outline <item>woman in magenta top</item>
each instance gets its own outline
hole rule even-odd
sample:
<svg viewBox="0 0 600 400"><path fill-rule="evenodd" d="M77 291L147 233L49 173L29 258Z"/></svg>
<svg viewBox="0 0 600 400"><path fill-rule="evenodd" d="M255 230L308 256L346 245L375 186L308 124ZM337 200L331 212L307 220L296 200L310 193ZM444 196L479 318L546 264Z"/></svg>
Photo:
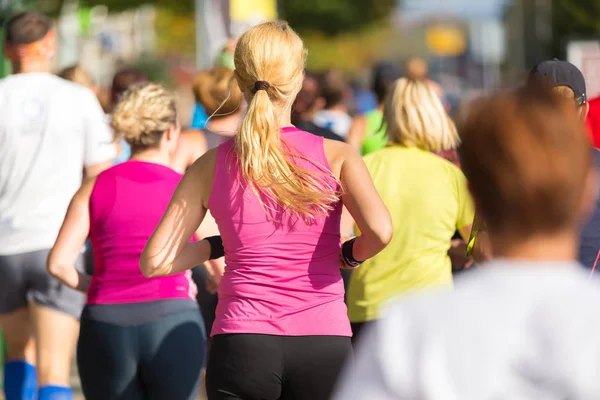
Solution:
<svg viewBox="0 0 600 400"><path fill-rule="evenodd" d="M183 262L190 247L186 239L199 227L208 209L217 222L225 250L225 272L219 287L219 302L211 335L213 340L207 368L208 400L263 399L327 400L338 374L351 349L350 340L351 332L344 302L344 291L340 267L355 267L384 248L392 235L390 216L374 188L368 172L357 152L345 143L326 140L290 126L291 106L303 82L305 52L302 41L285 22L269 22L251 28L239 40L235 53L235 78L249 106L239 131L232 139L205 154L188 169L159 225L150 239L140 259L140 266L146 276L160 276L183 272ZM342 205L346 205L364 234L340 245L340 220Z"/></svg>
<svg viewBox="0 0 600 400"><path fill-rule="evenodd" d="M88 300L81 317L81 325L77 351L78 367L84 394L87 400L148 399L194 400L204 360L204 328L195 298L196 288L190 278L190 271L152 279L145 278L139 268L139 258L148 239L161 218L182 175L168 167L179 133L174 99L158 84L142 84L127 91L117 105L112 118L113 129L124 137L132 149L132 159L107 170L94 179L85 183L73 199L56 243L50 254L48 264L50 273L69 286L87 292ZM75 268L74 262L89 233L96 265L91 280ZM200 264L209 259L211 247L207 241L191 242L193 253L184 261L190 263L189 268Z"/></svg>

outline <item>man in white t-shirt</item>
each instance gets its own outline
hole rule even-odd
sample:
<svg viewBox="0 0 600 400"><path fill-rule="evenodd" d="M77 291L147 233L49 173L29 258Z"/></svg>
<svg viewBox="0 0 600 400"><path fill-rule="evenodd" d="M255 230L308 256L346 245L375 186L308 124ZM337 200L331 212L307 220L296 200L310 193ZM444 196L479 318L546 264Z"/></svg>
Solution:
<svg viewBox="0 0 600 400"><path fill-rule="evenodd" d="M72 398L69 386L71 360L78 333L78 321L85 296L62 285L46 272L46 260L49 249L53 246L71 198L80 186L84 178L94 176L110 166L116 155L113 139L98 100L90 90L50 74L50 64L56 46L50 21L40 13L26 12L13 16L6 25L5 55L11 60L15 74L0 81L0 326L4 333L8 349L8 359L4 371L6 400L29 399L27 392L41 400ZM72 260L79 265L82 260Z"/></svg>
<svg viewBox="0 0 600 400"><path fill-rule="evenodd" d="M535 400L598 399L600 395L600 315L597 309L600 302L600 286L576 263L581 223L594 207L597 190L597 173L581 119L572 101L566 100L548 90L529 87L478 101L470 111L462 129L461 162L479 212L485 221L494 260L457 279L455 289L416 294L398 299L363 338L355 360L341 383L335 400L493 400Z"/></svg>

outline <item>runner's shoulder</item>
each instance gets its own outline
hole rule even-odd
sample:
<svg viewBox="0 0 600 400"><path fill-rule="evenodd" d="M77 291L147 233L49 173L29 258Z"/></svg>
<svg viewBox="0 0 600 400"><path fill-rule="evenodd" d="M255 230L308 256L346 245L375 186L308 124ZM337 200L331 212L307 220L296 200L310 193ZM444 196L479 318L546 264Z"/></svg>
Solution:
<svg viewBox="0 0 600 400"><path fill-rule="evenodd" d="M324 142L325 150L328 155L342 156L342 157L349 154L352 155L356 154L357 152L352 146L344 141L340 141L326 138L324 138Z"/></svg>
<svg viewBox="0 0 600 400"><path fill-rule="evenodd" d="M74 83L49 73L37 73L33 74L19 74L11 75L0 80L0 91L22 90L24 86L29 84L35 87L38 93L42 88L55 93L57 98L72 99L76 104L91 98L95 98L94 93L89 89L83 86Z"/></svg>
<svg viewBox="0 0 600 400"><path fill-rule="evenodd" d="M329 139L324 139L324 146L325 154L331 168L336 174L340 172L343 164L347 162L358 162L361 158L361 156L353 146L347 143Z"/></svg>

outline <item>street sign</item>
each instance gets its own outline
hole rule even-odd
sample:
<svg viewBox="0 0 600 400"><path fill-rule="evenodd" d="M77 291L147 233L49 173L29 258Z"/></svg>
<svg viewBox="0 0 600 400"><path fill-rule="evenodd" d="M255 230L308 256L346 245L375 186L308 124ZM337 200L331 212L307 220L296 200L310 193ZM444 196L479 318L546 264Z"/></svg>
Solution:
<svg viewBox="0 0 600 400"><path fill-rule="evenodd" d="M397 0L403 15L409 19L422 17L429 15L442 15L451 16L463 19L492 18L500 18L509 0L412 0Z"/></svg>
<svg viewBox="0 0 600 400"><path fill-rule="evenodd" d="M600 96L600 41L596 40L575 40L577 41L572 41L567 44L567 61L568 61L578 67L583 73L586 83L587 98L590 99Z"/></svg>
<svg viewBox="0 0 600 400"><path fill-rule="evenodd" d="M452 24L438 24L428 27L425 33L427 47L431 53L437 56L457 56L463 54L466 48L466 41L465 36L461 28Z"/></svg>
<svg viewBox="0 0 600 400"><path fill-rule="evenodd" d="M477 20L473 21L469 24L470 30L470 51L474 60L482 64L501 64L505 59L507 50L505 29L502 23L497 19L489 19L485 20Z"/></svg>

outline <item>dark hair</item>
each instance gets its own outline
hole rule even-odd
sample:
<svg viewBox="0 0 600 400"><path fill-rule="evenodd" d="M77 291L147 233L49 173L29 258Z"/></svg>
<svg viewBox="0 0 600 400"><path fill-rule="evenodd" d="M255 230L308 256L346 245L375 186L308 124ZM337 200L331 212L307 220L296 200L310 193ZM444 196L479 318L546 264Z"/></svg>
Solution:
<svg viewBox="0 0 600 400"><path fill-rule="evenodd" d="M328 108L338 105L344 102L349 87L347 82L342 73L336 70L330 70L323 73L320 78L321 94L325 102L325 107Z"/></svg>
<svg viewBox="0 0 600 400"><path fill-rule="evenodd" d="M313 110L317 101L321 95L321 89L318 75L317 75L307 70L305 72L303 85L301 90L297 95L292 108L292 120L296 121L301 120L302 115ZM309 89L307 83L310 83L312 87Z"/></svg>
<svg viewBox="0 0 600 400"><path fill-rule="evenodd" d="M388 63L380 63L373 68L372 89L376 96L378 103L381 104L384 102L389 88L396 80L400 78L401 74L398 68L392 64Z"/></svg>
<svg viewBox="0 0 600 400"><path fill-rule="evenodd" d="M496 234L519 238L535 234L552 234L576 227L579 222L581 202L585 191L585 183L593 166L591 148L583 125L573 105L546 88L528 86L477 101L459 127L462 143L459 149L461 165L468 180L478 208L490 231Z"/></svg>
<svg viewBox="0 0 600 400"><path fill-rule="evenodd" d="M127 67L118 71L114 76L111 88L111 102L114 107L119 100L120 95L124 93L128 88L134 84L140 83L144 83L148 80L145 74L141 71L135 68L131 67Z"/></svg>
<svg viewBox="0 0 600 400"><path fill-rule="evenodd" d="M23 45L33 43L45 37L52 27L50 20L44 15L38 12L20 12L9 19L6 26L5 42L10 45Z"/></svg>

